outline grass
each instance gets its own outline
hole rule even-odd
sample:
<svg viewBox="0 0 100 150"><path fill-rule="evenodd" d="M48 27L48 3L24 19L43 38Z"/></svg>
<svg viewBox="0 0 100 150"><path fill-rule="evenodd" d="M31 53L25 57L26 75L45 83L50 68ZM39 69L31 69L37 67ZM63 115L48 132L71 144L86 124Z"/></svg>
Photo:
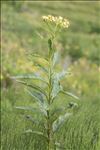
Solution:
<svg viewBox="0 0 100 150"><path fill-rule="evenodd" d="M99 134L100 120L99 116L100 112L99 107L100 103L99 101L99 97L94 97L96 98L86 99L82 99L81 98L82 102L79 102L79 106L78 110L72 110L74 111L74 115L66 122L62 130L58 132L57 139L69 150L89 150L87 149L96 150L94 149L99 150L98 144L99 138ZM16 93L17 97L18 98L15 104L11 103L12 98L12 94L9 94L14 91L10 88L7 92L6 90L6 95L4 101L5 102L2 102L2 129L2 145L1 149L4 150L9 149L7 150L11 150L15 149L18 150L22 149L25 150L40 149L38 150L46 149L45 144L46 146L46 143L44 139L42 139L33 134L24 134L25 130L30 128L32 129L36 128L33 124L25 119L25 115L27 114L31 114L31 112L25 112L21 111L19 112L14 109L13 105L23 105L27 104L28 105L32 105L32 101L28 97L28 95L24 96L19 93L18 92L16 88L17 94ZM66 103L66 99L64 100L62 96L58 99L61 100L62 98L63 103ZM22 90L22 92L26 92L24 91Z"/></svg>
<svg viewBox="0 0 100 150"><path fill-rule="evenodd" d="M46 143L44 139L42 139L33 134L24 134L25 130L30 128L34 129L35 128L33 124L25 119L25 115L27 114L31 114L31 112L25 112L21 111L19 112L15 110L14 106L23 105L32 105L32 101L28 95L24 95L19 93L19 88L18 90L16 89L17 100L16 101L12 99L12 92L13 92L12 88L7 91L6 90L4 102L2 102L2 129L2 145L1 149L4 150L8 149L9 150L17 149L16 150L24 149L22 150L40 149L38 150L46 149L45 144L46 146ZM98 146L99 136L100 119L99 116L100 112L99 107L100 103L99 101L99 97L94 97L96 98L86 99L82 99L81 98L82 102L79 102L79 106L78 110L72 110L74 111L74 115L66 122L62 130L58 132L57 139L69 150L89 150L87 149L96 150L94 149L99 150ZM63 97L60 97L58 101L62 99L63 103L66 103L66 99L63 99ZM26 92L23 89L22 92ZM12 102L10 101L14 101L14 103Z"/></svg>
<svg viewBox="0 0 100 150"><path fill-rule="evenodd" d="M64 146L66 150L100 150L100 117L100 108L99 110L100 103L100 99L99 90L100 80L99 73L100 69L99 65L100 61L100 45L99 38L100 40L99 13L99 7L98 2L55 2L21 2L16 2L15 6L11 2L2 2L2 66L2 90L1 113L2 117L1 119L2 131L1 150L45 150L47 149L45 140L33 134L26 134L22 133L27 129L32 128L38 128L27 120L25 116L32 113L30 112L17 111L14 106L23 105L34 105L32 98L28 95L24 89L24 87L17 84L10 79L10 76L16 75L30 71L35 68L31 68L31 64L30 64L26 54L31 51L39 53L42 55L46 55L47 48L46 41L42 39L38 36L37 32L40 32L45 38L45 35L41 27L41 16L47 14L60 15L69 18L71 24L70 28L66 31L61 33L61 37L58 38L57 49L61 51L61 60L64 65L65 69L70 65L73 75L67 79L63 83L65 88L75 93L80 96L80 101L77 102L79 106L77 109L73 110L74 114L64 125L62 130L60 130L56 138L61 142ZM55 104L56 109L56 103L67 106L68 102L74 100L68 97L63 97L63 95L59 95L58 99ZM33 113L32 116L37 117Z"/></svg>

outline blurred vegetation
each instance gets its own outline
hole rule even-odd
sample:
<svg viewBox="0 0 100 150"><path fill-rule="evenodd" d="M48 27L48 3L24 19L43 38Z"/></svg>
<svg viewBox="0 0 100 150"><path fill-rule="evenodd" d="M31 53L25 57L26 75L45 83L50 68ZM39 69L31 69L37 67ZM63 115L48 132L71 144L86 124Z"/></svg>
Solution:
<svg viewBox="0 0 100 150"><path fill-rule="evenodd" d="M13 81L12 81L10 77L16 75L29 72L37 71L37 69L28 59L28 53L38 53L42 55L47 55L47 46L46 35L42 28L41 20L41 16L50 14L55 15L62 16L69 19L70 25L69 29L62 32L60 37L58 37L58 41L56 44L57 49L61 52L61 65L65 70L70 69L72 73L70 77L63 82L65 88L76 93L80 97L79 106L78 110L75 110L75 114L64 126L63 130L58 133L57 139L62 142L62 144L70 150L100 150L99 128L100 130L100 108L99 110L100 102L100 91L99 93L100 81L100 23L99 19L100 15L100 6L98 1L94 2L69 2L65 1L61 2L39 1L35 2L31 1L2 1L2 5L1 9L2 15L1 19L2 35L2 46L1 44L2 52L2 71L1 78L2 98L1 103L2 107L1 111L2 115L1 124L2 122L2 144L1 149L4 150L44 150L46 149L45 145L45 141L39 139L33 135L24 135L23 131L29 127L34 128L35 127L22 116L26 115L23 112L19 113L14 109L14 106L19 105L33 105L32 99L28 95L24 90L23 86L20 86ZM58 98L58 102L62 104L64 103L67 105L70 99L68 97L67 100L61 94ZM39 33L40 33L44 38L39 37Z"/></svg>

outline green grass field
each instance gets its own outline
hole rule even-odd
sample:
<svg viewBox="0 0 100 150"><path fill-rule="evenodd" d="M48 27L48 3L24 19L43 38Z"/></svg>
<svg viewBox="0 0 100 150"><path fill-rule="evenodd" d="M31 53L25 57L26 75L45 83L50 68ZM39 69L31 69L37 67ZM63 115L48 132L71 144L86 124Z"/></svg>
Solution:
<svg viewBox="0 0 100 150"><path fill-rule="evenodd" d="M52 2L48 1L41 2L25 1L20 2L18 1L2 1L2 5L1 9L2 15L1 19L2 35L2 63L1 86L1 92L2 96L1 103L1 130L2 128L1 137L1 150L47 150L47 145L46 141L37 135L31 134L30 133L24 134L25 129L37 129L37 126L28 121L25 116L30 114L36 118L42 116L37 116L28 111L19 111L15 109L15 106L23 105L27 106L34 106L34 101L28 94L25 90L24 86L21 85L12 80L10 77L24 73L35 71L36 69L31 63L28 58L27 54L31 52L40 54L46 57L47 51L47 42L45 39L46 36L42 28L41 16L50 14L64 17L69 19L70 23L70 27L61 34L56 45L61 54L61 64L67 71L67 66L71 70L72 74L69 78L63 81L63 84L66 89L73 92L80 97L80 100L78 101L63 95L59 95L55 108L56 108L58 102L61 106L66 105L71 101L78 103L78 108L73 110L73 115L70 119L66 121L62 129L58 133L56 139L65 146L65 150L100 150L100 87L100 31L100 23L99 19L100 15L100 6L99 2L74 2L56 1ZM43 39L40 38L39 34L40 34L45 38Z"/></svg>

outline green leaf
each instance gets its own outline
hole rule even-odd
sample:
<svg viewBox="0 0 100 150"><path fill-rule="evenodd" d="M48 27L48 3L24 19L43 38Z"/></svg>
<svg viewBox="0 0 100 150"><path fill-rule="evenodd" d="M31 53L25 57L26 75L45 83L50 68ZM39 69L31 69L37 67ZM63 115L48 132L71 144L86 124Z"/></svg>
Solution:
<svg viewBox="0 0 100 150"><path fill-rule="evenodd" d="M56 77L58 81L59 81L64 78L67 73L67 72L63 70L62 72L56 74Z"/></svg>
<svg viewBox="0 0 100 150"><path fill-rule="evenodd" d="M18 82L26 86L34 89L43 94L46 98L47 100L48 98L48 97L46 93L43 89L36 85L32 85L25 82L24 81L16 80Z"/></svg>
<svg viewBox="0 0 100 150"><path fill-rule="evenodd" d="M36 91L29 92L31 91L27 90L30 95L36 99L39 107L39 110L47 117L48 103L46 103L46 101L44 99L43 95L41 93L37 93Z"/></svg>
<svg viewBox="0 0 100 150"><path fill-rule="evenodd" d="M61 89L61 86L59 82L57 81L59 80L54 80L53 82L53 86L51 96L52 94L52 99L53 99L57 96Z"/></svg>
<svg viewBox="0 0 100 150"><path fill-rule="evenodd" d="M33 124L39 126L37 127L41 126L43 128L44 127L45 129L43 117L41 117L41 119L36 118L38 119L34 118L32 117L34 116L29 115L25 115L24 118L33 123Z"/></svg>
<svg viewBox="0 0 100 150"><path fill-rule="evenodd" d="M47 65L48 66L49 65L48 60L47 58L42 58L40 55L36 54L31 54L30 57L33 62L34 65L38 67L43 71L46 73L48 73L48 71L46 67L44 66ZM45 65L43 63L44 61Z"/></svg>
<svg viewBox="0 0 100 150"><path fill-rule="evenodd" d="M27 89L27 92L40 103L44 103L44 99L43 94L36 91L32 91L32 92Z"/></svg>
<svg viewBox="0 0 100 150"><path fill-rule="evenodd" d="M35 66L37 66L43 71L46 73L48 73L48 71L43 65L36 63Z"/></svg>
<svg viewBox="0 0 100 150"><path fill-rule="evenodd" d="M61 92L66 95L70 96L76 99L79 99L77 96L69 92L62 90Z"/></svg>
<svg viewBox="0 0 100 150"><path fill-rule="evenodd" d="M38 58L43 60L44 61L48 64L48 59L46 58L41 57L41 55L37 54L33 54L33 53L29 55L32 57L38 59Z"/></svg>
<svg viewBox="0 0 100 150"><path fill-rule="evenodd" d="M61 75L57 73L56 72L53 76L52 83L53 81L52 86L52 90L51 94L53 99L55 98L62 89L62 86L60 85L60 81L59 81L62 75Z"/></svg>
<svg viewBox="0 0 100 150"><path fill-rule="evenodd" d="M62 80L65 76L65 75L69 74L67 72L63 70L63 71L59 73L55 73L53 76L53 80L52 78L53 83L52 86L53 86L52 91L52 98L54 99L57 95L62 89L62 86L60 84L60 80Z"/></svg>
<svg viewBox="0 0 100 150"><path fill-rule="evenodd" d="M30 121L34 124L40 124L40 122L32 117L33 116L27 115L26 114L25 118Z"/></svg>
<svg viewBox="0 0 100 150"><path fill-rule="evenodd" d="M59 57L59 53L57 52L55 52L53 58L53 66L55 66L55 65L58 61Z"/></svg>
<svg viewBox="0 0 100 150"><path fill-rule="evenodd" d="M63 79L65 77L71 73L63 70L59 73L55 73L57 74L55 75L58 80L59 81Z"/></svg>
<svg viewBox="0 0 100 150"><path fill-rule="evenodd" d="M47 117L47 113L44 107L44 105L40 105L40 107L36 108L23 106L17 106L14 108L21 110L31 111L37 113L42 113L43 116Z"/></svg>
<svg viewBox="0 0 100 150"><path fill-rule="evenodd" d="M48 139L44 134L43 132L38 131L34 131L30 129L27 130L23 133L32 133L37 135L40 136L44 137L47 141Z"/></svg>
<svg viewBox="0 0 100 150"><path fill-rule="evenodd" d="M23 75L13 76L12 79L30 79L43 81L44 83L48 84L45 79L44 79L38 75L34 73L35 74L28 74L24 75L26 74Z"/></svg>
<svg viewBox="0 0 100 150"><path fill-rule="evenodd" d="M17 106L14 108L22 110L28 110L34 112L38 111L37 110L36 108L25 106Z"/></svg>
<svg viewBox="0 0 100 150"><path fill-rule="evenodd" d="M59 118L54 121L52 125L53 132L55 132L63 125L67 118L68 119L71 115L73 113L66 113L63 115L59 116Z"/></svg>
<svg viewBox="0 0 100 150"><path fill-rule="evenodd" d="M47 113L48 105L47 107L46 103L42 104L40 104L39 107L40 110L44 115L45 116L47 117Z"/></svg>
<svg viewBox="0 0 100 150"><path fill-rule="evenodd" d="M24 132L26 133L32 133L40 135L43 135L43 133L38 131L33 131L30 129L29 129Z"/></svg>

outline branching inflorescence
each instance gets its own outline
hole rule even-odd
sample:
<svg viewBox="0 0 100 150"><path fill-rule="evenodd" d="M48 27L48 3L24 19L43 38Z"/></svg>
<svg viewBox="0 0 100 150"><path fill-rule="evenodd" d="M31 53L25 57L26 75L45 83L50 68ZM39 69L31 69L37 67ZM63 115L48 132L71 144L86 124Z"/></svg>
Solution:
<svg viewBox="0 0 100 150"><path fill-rule="evenodd" d="M69 26L69 21L66 19L65 19L62 17L61 16L57 17L50 15L46 16L44 16L42 17L43 21L47 22L51 22L60 27L64 28L68 28Z"/></svg>

